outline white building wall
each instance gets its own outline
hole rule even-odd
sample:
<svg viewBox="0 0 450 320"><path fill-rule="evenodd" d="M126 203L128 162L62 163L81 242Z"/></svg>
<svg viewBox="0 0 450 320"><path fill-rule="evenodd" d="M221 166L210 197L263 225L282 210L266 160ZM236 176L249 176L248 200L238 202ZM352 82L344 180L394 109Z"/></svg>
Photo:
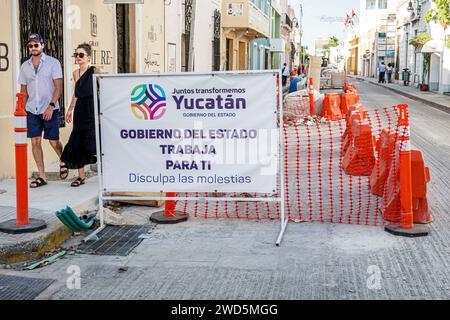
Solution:
<svg viewBox="0 0 450 320"><path fill-rule="evenodd" d="M183 22L183 15L182 11L184 8L182 5L182 0L171 0L170 4L165 6L166 9L165 14L166 19L165 24L166 54L166 72L181 72L181 45L182 31L184 27L182 24Z"/></svg>
<svg viewBox="0 0 450 320"><path fill-rule="evenodd" d="M445 33L442 26L433 22L429 24L424 21L424 17L427 10L435 5L430 1L422 1L422 9L420 21L415 21L411 23L409 20L410 14L407 10L409 0L398 0L397 7L399 60L400 62L399 68L400 74L399 79L402 80L402 70L406 67L410 69L412 73L411 78L411 85L416 86L420 83L426 83L427 79L423 80L423 53L415 53L415 48L408 44L409 40L419 33L426 32L435 40L445 41ZM431 56L429 89L431 90L442 92L450 92L450 49L443 47L443 53L433 53Z"/></svg>
<svg viewBox="0 0 450 320"><path fill-rule="evenodd" d="M392 14L396 12L397 0L387 0L387 5L386 9L379 9L379 0L360 0L359 23L355 32L356 36L360 39L358 63L358 74L368 76L376 75L379 62L376 41L378 41L376 37L376 32L380 30L380 26L386 22L385 20L389 14ZM375 8L367 8L368 1L375 1ZM370 51L368 60L362 56L366 53L366 49Z"/></svg>
<svg viewBox="0 0 450 320"><path fill-rule="evenodd" d="M212 44L214 36L214 9L221 9L221 0L197 0L194 43L194 72L208 72L212 71L213 55L213 46Z"/></svg>

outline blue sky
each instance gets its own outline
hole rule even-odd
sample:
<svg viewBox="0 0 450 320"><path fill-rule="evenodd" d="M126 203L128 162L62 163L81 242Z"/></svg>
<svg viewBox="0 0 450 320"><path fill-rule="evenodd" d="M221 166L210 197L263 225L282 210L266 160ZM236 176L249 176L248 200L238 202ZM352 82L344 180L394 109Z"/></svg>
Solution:
<svg viewBox="0 0 450 320"><path fill-rule="evenodd" d="M312 52L314 48L314 39L321 37L328 37L335 36L341 40L345 38L344 26L343 22L334 22L332 23L320 21L322 16L333 17L345 17L347 12L350 14L353 8L357 14L359 10L359 0L289 0L289 3L295 8L298 16L299 6L301 2L303 6L303 29L304 31L303 44L308 46L308 51Z"/></svg>

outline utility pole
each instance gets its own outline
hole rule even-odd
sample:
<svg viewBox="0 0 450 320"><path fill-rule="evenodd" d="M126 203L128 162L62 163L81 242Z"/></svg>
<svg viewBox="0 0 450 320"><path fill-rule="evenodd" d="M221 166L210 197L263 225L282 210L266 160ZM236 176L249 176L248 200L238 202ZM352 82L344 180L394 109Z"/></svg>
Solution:
<svg viewBox="0 0 450 320"><path fill-rule="evenodd" d="M189 48L188 69L189 72L193 72L194 62L194 40L195 28L196 8L196 0L192 0L192 7L191 26L190 31Z"/></svg>

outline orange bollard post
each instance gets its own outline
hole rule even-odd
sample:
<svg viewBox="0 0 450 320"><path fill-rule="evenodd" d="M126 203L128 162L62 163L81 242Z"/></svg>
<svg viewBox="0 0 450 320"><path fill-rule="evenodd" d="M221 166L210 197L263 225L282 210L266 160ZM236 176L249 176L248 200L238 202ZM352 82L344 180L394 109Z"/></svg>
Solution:
<svg viewBox="0 0 450 320"><path fill-rule="evenodd" d="M17 105L15 113L14 111L15 121L15 141L16 189L17 225L26 225L29 223L28 210L28 190L27 181L28 183L27 170L28 163L27 156L27 125L26 118L27 114L24 107L25 93L17 93Z"/></svg>
<svg viewBox="0 0 450 320"><path fill-rule="evenodd" d="M29 233L38 231L47 227L45 221L37 219L29 219L28 200L28 170L27 147L27 114L25 110L25 93L17 93L16 109L14 113L15 119L15 138L16 192L16 219L6 221L0 224L0 232L14 234Z"/></svg>
<svg viewBox="0 0 450 320"><path fill-rule="evenodd" d="M315 114L314 98L314 94L313 79L311 76L309 79L309 93L310 111L310 116L314 116Z"/></svg>
<svg viewBox="0 0 450 320"><path fill-rule="evenodd" d="M177 214L175 213L176 201L174 200L166 200L165 202L165 206L164 215L167 217L173 217ZM177 193L169 192L167 194L166 192L166 197L175 197Z"/></svg>
<svg viewBox="0 0 450 320"><path fill-rule="evenodd" d="M182 222L187 221L188 215L180 211L176 211L176 200L166 200L165 203L164 211L160 211L156 212L151 215L150 220L155 223L162 224L173 224ZM175 198L177 193L172 192L167 192L166 195L167 198Z"/></svg>
<svg viewBox="0 0 450 320"><path fill-rule="evenodd" d="M413 229L412 191L411 156L410 129L408 116L407 105L399 105L400 116L399 121L399 139L401 144L400 153L400 187L401 209L401 224L404 229Z"/></svg>
<svg viewBox="0 0 450 320"><path fill-rule="evenodd" d="M411 153L410 128L408 110L408 105L404 104L401 104L397 106L399 107L398 136L399 149L400 153L399 156L400 170L399 174L400 200L400 224L392 224L385 227L385 231L398 235L414 237L428 235L429 229L424 225L413 225L413 203L412 180Z"/></svg>

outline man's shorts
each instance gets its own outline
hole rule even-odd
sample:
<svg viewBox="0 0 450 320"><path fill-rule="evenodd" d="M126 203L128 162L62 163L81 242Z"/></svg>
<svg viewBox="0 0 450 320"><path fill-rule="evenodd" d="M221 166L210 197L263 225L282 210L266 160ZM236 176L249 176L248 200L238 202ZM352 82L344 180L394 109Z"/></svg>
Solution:
<svg viewBox="0 0 450 320"><path fill-rule="evenodd" d="M59 109L53 111L52 117L50 121L43 120L43 115L37 115L27 112L27 134L28 138L38 137L42 137L42 131L44 131L44 139L49 140L59 140Z"/></svg>

